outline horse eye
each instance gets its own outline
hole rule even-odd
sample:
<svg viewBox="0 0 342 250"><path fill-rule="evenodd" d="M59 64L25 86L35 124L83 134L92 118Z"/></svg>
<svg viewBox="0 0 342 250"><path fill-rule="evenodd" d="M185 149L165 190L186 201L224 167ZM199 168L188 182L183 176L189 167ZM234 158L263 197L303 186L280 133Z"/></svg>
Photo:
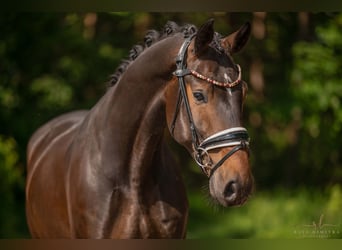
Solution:
<svg viewBox="0 0 342 250"><path fill-rule="evenodd" d="M196 100L196 101L200 102L204 102L205 101L205 97L204 97L203 93L199 92L194 92L193 95Z"/></svg>

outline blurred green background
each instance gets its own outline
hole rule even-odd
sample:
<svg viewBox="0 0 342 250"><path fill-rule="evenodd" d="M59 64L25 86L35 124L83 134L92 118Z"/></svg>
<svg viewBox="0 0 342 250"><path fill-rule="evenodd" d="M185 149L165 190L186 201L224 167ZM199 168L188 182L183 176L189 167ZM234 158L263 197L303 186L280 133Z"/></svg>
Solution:
<svg viewBox="0 0 342 250"><path fill-rule="evenodd" d="M1 14L0 20L0 238L29 238L25 215L25 151L30 135L47 120L66 111L92 107L106 90L106 83L120 61L126 57L131 47L142 40L147 30L152 29L160 30L169 19L181 24L192 23L198 26L211 17L215 17L215 29L224 35L234 31L248 20L252 23L252 37L244 51L235 56L235 61L242 66L244 79L250 85L244 113L245 123L252 139L251 161L256 182L256 192L244 207L224 209L213 206L208 198L207 180L200 172L183 148L170 141L177 158L184 166L184 174L190 201L190 214L187 238L342 238L342 56L342 13L156 13L136 12L132 13L25 13Z"/></svg>

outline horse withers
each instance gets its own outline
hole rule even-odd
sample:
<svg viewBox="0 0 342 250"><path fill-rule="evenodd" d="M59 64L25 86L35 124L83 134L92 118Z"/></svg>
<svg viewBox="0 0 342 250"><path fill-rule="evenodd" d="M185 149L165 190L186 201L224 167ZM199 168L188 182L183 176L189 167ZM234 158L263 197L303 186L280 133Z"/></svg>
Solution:
<svg viewBox="0 0 342 250"><path fill-rule="evenodd" d="M198 29L193 25L179 26L169 21L162 32L149 31L144 40L146 44L133 46L129 60L123 61L111 78L112 86L90 111L77 111L62 115L50 121L37 130L29 141L27 152L26 210L29 228L33 238L185 238L188 215L188 202L181 174L181 167L174 159L164 139L164 129L168 127L173 138L188 150L208 178L210 193L214 200L225 207L242 205L252 193L253 181L249 163L249 137L247 131L242 125L243 104L247 89L240 66L234 63L232 55L244 48L250 34L250 24L245 24L237 31L225 37L214 31L212 19Z"/></svg>

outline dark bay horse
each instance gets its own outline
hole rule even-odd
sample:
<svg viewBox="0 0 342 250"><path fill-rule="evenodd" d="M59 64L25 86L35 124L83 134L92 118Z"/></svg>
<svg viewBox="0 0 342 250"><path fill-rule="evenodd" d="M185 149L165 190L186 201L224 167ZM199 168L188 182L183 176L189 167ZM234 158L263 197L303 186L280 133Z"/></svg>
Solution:
<svg viewBox="0 0 342 250"><path fill-rule="evenodd" d="M242 127L242 111L247 89L245 82L241 80L241 67L233 62L232 55L243 48L250 36L250 26L248 22L237 31L225 37L214 31L212 19L198 29L192 25L179 26L172 22L167 22L163 32L148 31L143 44L132 48L129 60L123 61L111 79L112 86L91 110L73 112L59 116L38 129L29 141L27 155L26 207L28 224L33 237L38 238L185 238L188 215L188 202L181 174L181 168L173 158L163 138L165 128L168 127L174 139L188 150L209 179L210 195L223 206L243 205L252 192L253 180L249 164L249 139L246 129Z"/></svg>

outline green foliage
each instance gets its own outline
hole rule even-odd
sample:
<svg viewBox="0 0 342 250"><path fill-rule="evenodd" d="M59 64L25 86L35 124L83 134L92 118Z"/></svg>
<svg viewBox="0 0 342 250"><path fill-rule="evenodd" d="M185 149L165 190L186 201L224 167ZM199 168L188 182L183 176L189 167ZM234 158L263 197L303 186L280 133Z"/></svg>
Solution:
<svg viewBox="0 0 342 250"><path fill-rule="evenodd" d="M325 27L317 27L316 32L319 37L319 42L313 43L303 42L299 42L293 47L294 61L293 80L295 84L294 93L298 100L300 107L305 110L306 114L304 122L304 127L309 132L312 137L317 137L320 131L324 125L320 115L327 112L331 112L331 121L332 137L335 138L336 134L341 131L342 119L342 111L340 101L342 97L342 87L341 80L342 74L340 70L342 63L342 31L341 33L342 24L337 22L338 18L334 18L335 22L331 22Z"/></svg>
<svg viewBox="0 0 342 250"><path fill-rule="evenodd" d="M342 186L337 184L333 186L332 186L329 191L329 199L326 205L326 208L328 216L329 217L337 219L338 217L339 221L338 221L341 225L342 221L342 215L341 211L342 205Z"/></svg>
<svg viewBox="0 0 342 250"><path fill-rule="evenodd" d="M251 238L274 239L313 238L342 238L341 203L341 186L335 186L327 191L300 189L293 191L287 191L283 189L277 189L270 192L264 191L256 193L254 197L243 206L238 208L230 208L216 211L208 205L198 193L192 194L190 201L190 217L188 235L189 238L219 239L230 238ZM322 232L329 229L332 232ZM317 230L323 231L317 234ZM318 226L314 227L315 222Z"/></svg>
<svg viewBox="0 0 342 250"><path fill-rule="evenodd" d="M0 162L1 170L0 168L1 173L0 175L3 179L4 180L0 182L2 185L3 190L9 186L11 186L16 185L19 180L21 180L22 174L18 168L17 167L18 159L18 155L16 149L17 146L15 140L12 138L8 138L6 139L2 136L0 136Z"/></svg>
<svg viewBox="0 0 342 250"><path fill-rule="evenodd" d="M33 93L40 94L40 103L37 104L42 108L52 106L62 107L66 107L71 104L72 96L72 88L62 81L59 81L58 79L48 76L44 76L36 79L32 82L31 89Z"/></svg>
<svg viewBox="0 0 342 250"><path fill-rule="evenodd" d="M3 86L0 86L0 99L1 103L0 104L1 106L5 106L10 109L16 106L18 97L16 95L13 90L14 89L7 88Z"/></svg>
<svg viewBox="0 0 342 250"><path fill-rule="evenodd" d="M24 178L22 170L18 165L18 161L17 144L13 138L7 138L1 135L0 136L0 192L1 196L0 217L0 235L6 235L19 236L17 229L21 224L20 219L22 216L17 215L21 212L17 205L17 198L21 197L16 192L23 188L24 184Z"/></svg>
<svg viewBox="0 0 342 250"><path fill-rule="evenodd" d="M293 55L294 65L292 73L292 91L295 98L294 105L300 115L299 119L300 125L301 140L298 146L301 150L300 155L300 163L303 167L321 174L321 178L328 178L326 172L336 180L341 180L342 176L341 169L341 157L339 148L342 134L342 111L341 107L342 93L342 73L340 69L342 65L342 15L340 14L331 19L326 24L315 27L315 33L317 37L314 42L297 42L293 47Z"/></svg>

